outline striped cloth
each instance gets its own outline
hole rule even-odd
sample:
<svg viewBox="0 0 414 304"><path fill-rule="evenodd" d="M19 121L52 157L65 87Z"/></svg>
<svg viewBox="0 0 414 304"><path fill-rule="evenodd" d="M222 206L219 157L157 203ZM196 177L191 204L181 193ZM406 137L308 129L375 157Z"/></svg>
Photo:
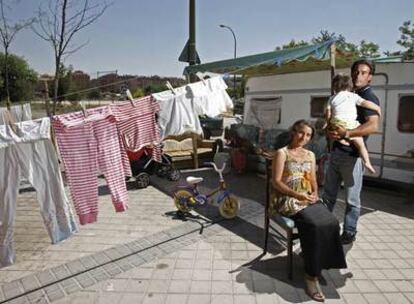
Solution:
<svg viewBox="0 0 414 304"><path fill-rule="evenodd" d="M126 149L130 151L135 152L147 146L153 147L151 156L153 160L161 162L160 133L159 127L156 121L155 114L160 111L159 105L152 96L148 96L132 101L118 103L110 105L111 110L116 119L119 132Z"/></svg>
<svg viewBox="0 0 414 304"><path fill-rule="evenodd" d="M127 207L128 196L125 181L125 174L122 162L121 148L117 129L115 119L108 106L86 110L87 116L85 117L82 112L77 112L54 116L52 120L52 125L55 131L60 153L64 164L69 186L76 211L79 217L81 225L95 222L97 220L98 208L98 186L97 182L98 168L104 175L111 193L112 201L117 212L125 211Z"/></svg>

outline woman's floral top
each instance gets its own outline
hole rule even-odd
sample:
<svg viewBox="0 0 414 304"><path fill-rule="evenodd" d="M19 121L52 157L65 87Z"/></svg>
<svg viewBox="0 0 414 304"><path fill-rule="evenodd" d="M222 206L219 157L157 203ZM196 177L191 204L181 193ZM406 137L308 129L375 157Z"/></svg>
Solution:
<svg viewBox="0 0 414 304"><path fill-rule="evenodd" d="M297 192L304 193L312 193L312 170L313 152L306 150L306 154L301 161L290 155L287 146L281 149L286 155L286 159L282 176L282 180L288 187ZM273 197L271 201L269 211L271 215L278 213L284 216L292 216L302 209L306 208L307 204L303 204L295 198L279 193L273 188Z"/></svg>

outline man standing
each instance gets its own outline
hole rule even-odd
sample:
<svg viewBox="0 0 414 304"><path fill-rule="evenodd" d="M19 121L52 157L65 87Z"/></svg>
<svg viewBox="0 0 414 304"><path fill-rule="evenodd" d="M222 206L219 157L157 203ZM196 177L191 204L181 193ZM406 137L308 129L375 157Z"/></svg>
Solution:
<svg viewBox="0 0 414 304"><path fill-rule="evenodd" d="M341 240L343 244L349 244L356 240L357 224L360 214L361 204L360 195L362 186L364 167L362 161L355 147L343 145L336 140L364 136L365 143L369 135L377 131L379 123L379 117L377 112L361 107L357 107L359 126L352 130L348 130L340 128L328 134L330 138L334 140L324 186L324 192L322 197L332 212L336 202L338 191L343 180L346 193L346 206L345 215ZM354 62L351 68L351 74L355 92L364 99L371 101L379 105L379 101L371 89L370 85L375 69L372 62L365 60L359 60Z"/></svg>

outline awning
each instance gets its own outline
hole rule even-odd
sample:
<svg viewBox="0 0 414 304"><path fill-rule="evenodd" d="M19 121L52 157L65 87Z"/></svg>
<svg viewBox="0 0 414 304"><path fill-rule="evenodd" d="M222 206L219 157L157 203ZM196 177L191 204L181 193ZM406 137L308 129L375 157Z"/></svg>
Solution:
<svg viewBox="0 0 414 304"><path fill-rule="evenodd" d="M194 74L198 72L211 72L223 74L227 73L244 74L250 74L258 69L271 70L285 63L292 61L304 61L311 57L320 60L325 60L329 58L330 51L330 47L336 40L331 40L326 42L318 44L270 52L258 54L231 59L189 66L184 69L184 75Z"/></svg>

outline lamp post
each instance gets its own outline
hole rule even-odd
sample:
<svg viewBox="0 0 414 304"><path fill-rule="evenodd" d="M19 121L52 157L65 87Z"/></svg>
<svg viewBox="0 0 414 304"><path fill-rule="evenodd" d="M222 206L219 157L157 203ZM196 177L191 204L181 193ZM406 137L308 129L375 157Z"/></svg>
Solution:
<svg viewBox="0 0 414 304"><path fill-rule="evenodd" d="M226 25L221 24L219 25L221 28L225 28L231 31L232 34L234 39L234 58L236 58L237 42L235 34L231 27L230 27ZM233 85L234 98L236 98L236 74L234 74Z"/></svg>

